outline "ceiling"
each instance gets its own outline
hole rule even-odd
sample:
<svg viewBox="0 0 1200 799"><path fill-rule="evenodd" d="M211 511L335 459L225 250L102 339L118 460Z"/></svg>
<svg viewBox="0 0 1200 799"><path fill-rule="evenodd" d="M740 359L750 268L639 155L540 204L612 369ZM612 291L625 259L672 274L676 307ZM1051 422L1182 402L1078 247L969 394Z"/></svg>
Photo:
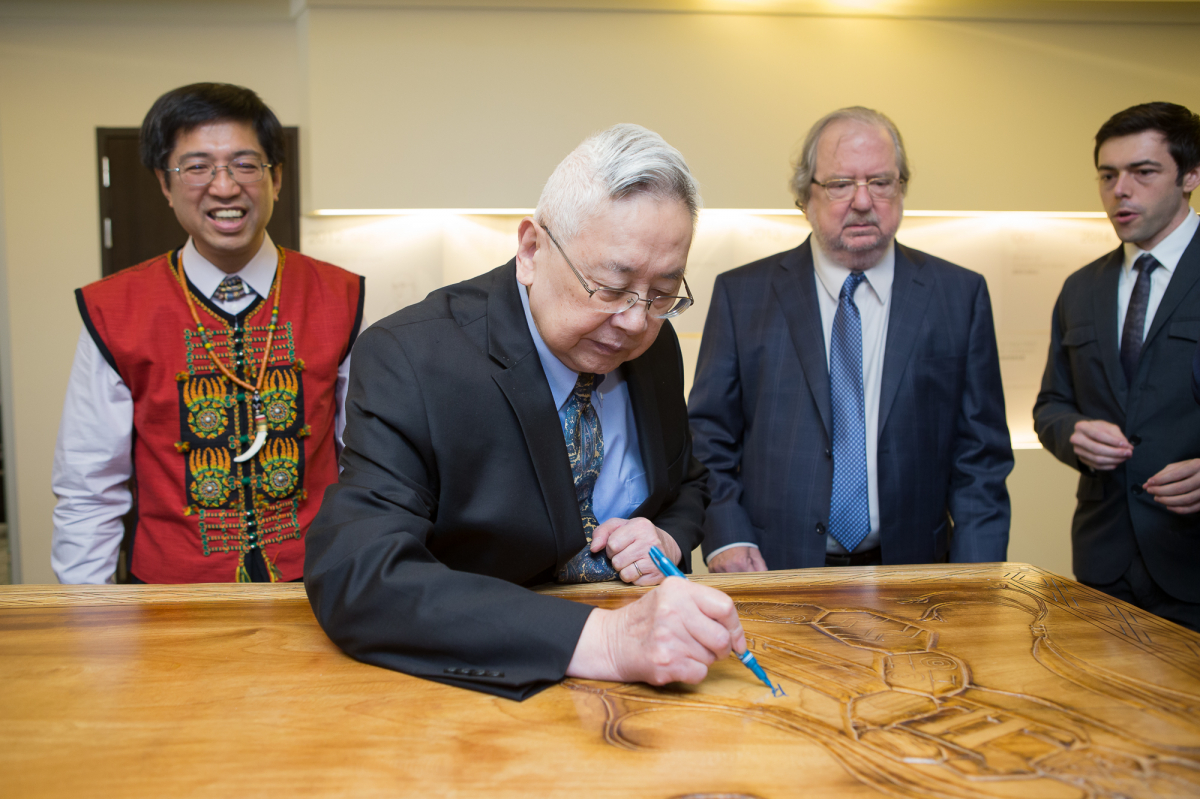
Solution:
<svg viewBox="0 0 1200 799"><path fill-rule="evenodd" d="M177 19L198 9L236 13L245 18L280 21L293 18L310 9L448 9L645 12L823 16L857 16L924 19L953 19L1061 22L1200 24L1200 0L966 0L0 0L0 18L63 19Z"/></svg>

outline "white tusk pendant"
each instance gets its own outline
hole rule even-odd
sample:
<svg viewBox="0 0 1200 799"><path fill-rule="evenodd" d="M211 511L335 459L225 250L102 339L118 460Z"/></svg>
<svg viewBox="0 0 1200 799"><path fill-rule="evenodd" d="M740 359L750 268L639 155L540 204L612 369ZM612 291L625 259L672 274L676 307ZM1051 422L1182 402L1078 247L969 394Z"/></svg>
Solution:
<svg viewBox="0 0 1200 799"><path fill-rule="evenodd" d="M257 425L256 433L255 437L248 450L242 454L234 458L234 462L241 463L248 461L257 454L264 444L267 437L267 426L264 422Z"/></svg>
<svg viewBox="0 0 1200 799"><path fill-rule="evenodd" d="M256 432L255 437L248 450L233 459L237 463L243 463L254 457L264 445L268 432L267 419L262 411L260 399L257 392L255 392L252 402Z"/></svg>

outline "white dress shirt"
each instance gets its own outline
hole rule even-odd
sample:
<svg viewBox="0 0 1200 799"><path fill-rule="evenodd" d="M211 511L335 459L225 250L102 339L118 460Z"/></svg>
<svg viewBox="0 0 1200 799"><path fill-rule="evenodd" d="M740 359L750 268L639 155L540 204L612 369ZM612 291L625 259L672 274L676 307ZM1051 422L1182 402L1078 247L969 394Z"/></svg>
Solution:
<svg viewBox="0 0 1200 799"><path fill-rule="evenodd" d="M1200 216L1190 211L1182 223L1149 252L1161 264L1150 275L1150 291L1142 336L1144 341L1150 329L1156 312L1180 259L1200 226ZM1121 343L1126 315L1137 278L1132 266L1145 251L1130 241L1123 244L1125 260L1118 278L1118 314L1117 318L1118 352Z"/></svg>
<svg viewBox="0 0 1200 799"><path fill-rule="evenodd" d="M859 285L853 298L859 310L862 328L862 354L870 532L854 551L861 552L875 548L880 543L880 525L878 483L878 423L882 376L895 266L894 241L878 263L865 271L866 279ZM816 237L811 237L812 247L827 366L828 371L832 330L842 286L852 270L835 263L821 249ZM846 549L829 534L826 540L826 552L830 554L846 554ZM724 550L739 546L758 546L749 542L738 542L721 547L708 555L708 560Z"/></svg>
<svg viewBox="0 0 1200 799"><path fill-rule="evenodd" d="M52 569L62 584L96 584L114 581L123 531L122 517L130 510L132 500L128 482L133 475L132 450L134 405L129 388L102 355L85 327L80 334L66 395L55 451L51 487L58 499L53 515ZM182 252L185 275L197 289L220 308L234 315L249 306L259 296L268 297L275 274L277 257L274 245L267 235L258 253L238 274L252 293L227 303L212 296L227 275L200 255L190 238ZM344 406L350 359L349 354L339 366L336 387L335 437L338 454L345 422Z"/></svg>
<svg viewBox="0 0 1200 799"><path fill-rule="evenodd" d="M607 373L593 391L592 403L597 412L602 432L603 454L601 469L593 489L593 513L600 524L612 518L628 518L648 497L648 485L640 452L638 434L627 382L619 368ZM566 415L566 406L576 384L579 374L565 365L549 350L535 324L529 306L527 288L522 284L518 284L527 321L559 415L560 426Z"/></svg>

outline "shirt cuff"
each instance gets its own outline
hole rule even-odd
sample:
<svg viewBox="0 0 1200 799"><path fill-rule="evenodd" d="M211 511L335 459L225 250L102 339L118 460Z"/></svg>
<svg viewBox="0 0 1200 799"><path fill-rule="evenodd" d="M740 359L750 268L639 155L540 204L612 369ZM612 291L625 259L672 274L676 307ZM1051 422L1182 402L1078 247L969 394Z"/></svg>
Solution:
<svg viewBox="0 0 1200 799"><path fill-rule="evenodd" d="M705 564L707 565L713 557L725 551L734 547L750 547L758 549L758 545L750 542L736 542L721 547L708 554L705 558Z"/></svg>

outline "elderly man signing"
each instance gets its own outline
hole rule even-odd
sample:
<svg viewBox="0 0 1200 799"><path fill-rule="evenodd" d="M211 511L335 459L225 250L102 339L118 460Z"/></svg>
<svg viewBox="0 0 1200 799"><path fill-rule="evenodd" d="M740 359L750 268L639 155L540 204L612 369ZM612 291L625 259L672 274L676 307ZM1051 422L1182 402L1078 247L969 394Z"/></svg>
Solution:
<svg viewBox="0 0 1200 799"><path fill-rule="evenodd" d="M705 469L692 457L678 341L668 321L692 305L684 271L700 199L682 156L654 133L633 125L619 125L587 139L558 166L543 190L534 216L520 222L516 258L487 274L440 290L368 329L357 343L350 377L342 477L329 491L309 536L305 583L315 614L331 638L354 658L426 678L521 700L568 676L657 683L703 680L709 664L746 644L733 604L721 592L675 579L620 610L609 611L534 593L526 585L617 579L643 586L664 581L647 554L654 544L683 567L700 539L708 493Z"/></svg>

